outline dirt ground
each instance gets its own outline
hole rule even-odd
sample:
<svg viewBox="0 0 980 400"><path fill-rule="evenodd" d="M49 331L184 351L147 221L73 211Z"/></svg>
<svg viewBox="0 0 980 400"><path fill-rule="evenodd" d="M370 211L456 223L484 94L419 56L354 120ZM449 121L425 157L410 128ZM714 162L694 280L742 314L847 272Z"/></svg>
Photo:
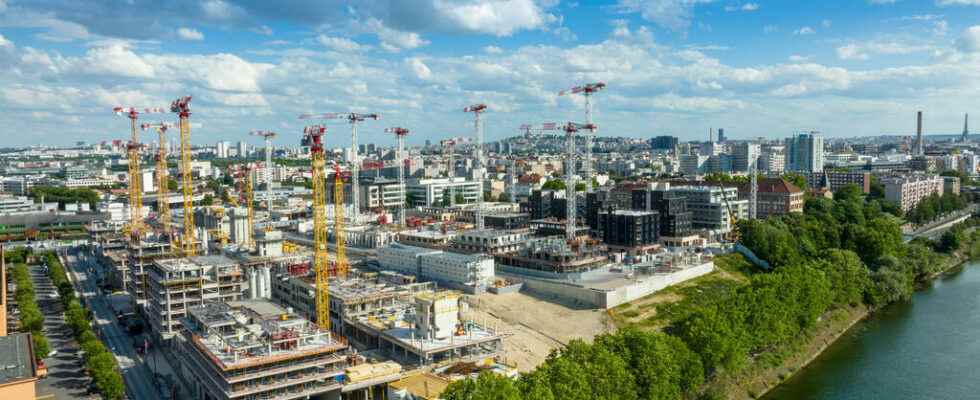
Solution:
<svg viewBox="0 0 980 400"><path fill-rule="evenodd" d="M497 295L488 293L474 296L465 296L469 307L465 317L481 323L485 320L490 327L496 326L498 330L512 335L504 339L504 362L515 366L522 372L529 371L545 360L551 350L559 347L574 339L582 339L590 342L594 336L614 330L614 326L604 310L594 309L575 309L539 299L524 293L513 293Z"/></svg>

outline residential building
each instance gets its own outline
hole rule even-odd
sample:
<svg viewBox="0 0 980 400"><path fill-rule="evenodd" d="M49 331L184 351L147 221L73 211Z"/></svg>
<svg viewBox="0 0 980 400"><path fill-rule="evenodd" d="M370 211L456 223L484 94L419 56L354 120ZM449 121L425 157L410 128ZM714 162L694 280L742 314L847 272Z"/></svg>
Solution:
<svg viewBox="0 0 980 400"><path fill-rule="evenodd" d="M760 156L760 145L756 143L746 142L735 144L734 159L732 169L737 172L748 172L750 169L750 165L755 166ZM719 135L723 131L719 130Z"/></svg>
<svg viewBox="0 0 980 400"><path fill-rule="evenodd" d="M693 227L692 222L692 212L688 210L686 198L677 192L671 191L669 184L660 184L652 188L633 190L632 195L632 209L646 211L657 211L659 215L659 237L683 237L689 235Z"/></svg>
<svg viewBox="0 0 980 400"><path fill-rule="evenodd" d="M510 213L494 213L484 215L484 223L487 228L508 230L523 229L528 228L530 219L529 213L518 213L512 212Z"/></svg>
<svg viewBox="0 0 980 400"><path fill-rule="evenodd" d="M868 172L839 172L824 171L820 172L802 172L801 174L806 180L808 188L816 188L827 187L833 192L838 190L847 185L853 184L859 187L863 193L869 193L871 184L871 174Z"/></svg>
<svg viewBox="0 0 980 400"><path fill-rule="evenodd" d="M893 176L882 178L882 182L885 187L885 199L899 205L904 212L907 212L913 208L922 200L933 194L942 195L944 188L944 182L943 177L932 175L908 175L906 176Z"/></svg>
<svg viewBox="0 0 980 400"><path fill-rule="evenodd" d="M146 315L152 330L159 339L168 340L180 331L181 324L190 308L213 302L224 302L241 300L247 283L238 263L224 256L209 255L186 258L158 259L149 264L147 270L147 288Z"/></svg>
<svg viewBox="0 0 980 400"><path fill-rule="evenodd" d="M35 353L32 337L30 333L17 333L0 337L0 362L3 366L0 376L0 398L9 399L37 399L36 384L39 378L36 360L42 357Z"/></svg>
<svg viewBox="0 0 980 400"><path fill-rule="evenodd" d="M802 212L804 205L804 191L782 178L764 178L758 180L756 217L762 219L775 215L781 215L796 212ZM749 201L750 197L751 187L749 183L741 185L738 189L739 200Z"/></svg>
<svg viewBox="0 0 980 400"><path fill-rule="evenodd" d="M815 132L801 133L785 140L786 170L806 172L819 172L823 170L824 162L823 138L820 133Z"/></svg>
<svg viewBox="0 0 980 400"><path fill-rule="evenodd" d="M413 275L425 280L435 281L443 285L473 292L482 292L491 284L494 274L494 262L492 257L482 254L466 254L448 253L438 250L408 246L396 243L377 250L378 262L382 269L390 270L404 274Z"/></svg>
<svg viewBox="0 0 980 400"><path fill-rule="evenodd" d="M611 211L599 211L598 216L598 224L601 228L601 236L605 245L620 247L632 247L645 246L657 243L659 236L659 213L655 211L615 210Z"/></svg>
<svg viewBox="0 0 980 400"><path fill-rule="evenodd" d="M709 156L688 154L682 154L678 156L679 166L679 170L682 174L690 176L698 175L705 173Z"/></svg>
<svg viewBox="0 0 980 400"><path fill-rule="evenodd" d="M950 194L959 195L961 185L959 177L944 176L943 179L944 183L943 188L943 194Z"/></svg>
<svg viewBox="0 0 980 400"><path fill-rule="evenodd" d="M738 190L733 187L707 186L671 186L670 191L685 199L687 211L691 212L691 226L696 229L708 230L709 234L724 234L729 232L734 228L731 224L733 217L740 220L748 218L748 200L738 200Z"/></svg>
<svg viewBox="0 0 980 400"><path fill-rule="evenodd" d="M527 230L519 231L508 231L489 229L482 230L469 230L461 233L453 239L449 247L450 251L467 254L479 253L493 255L515 252L525 245L528 238L528 234Z"/></svg>

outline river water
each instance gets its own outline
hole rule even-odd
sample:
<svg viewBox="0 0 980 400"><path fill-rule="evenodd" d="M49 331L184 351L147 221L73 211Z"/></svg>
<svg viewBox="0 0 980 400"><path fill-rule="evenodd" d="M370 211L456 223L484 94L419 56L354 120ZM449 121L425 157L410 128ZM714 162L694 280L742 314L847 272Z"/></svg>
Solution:
<svg viewBox="0 0 980 400"><path fill-rule="evenodd" d="M891 305L870 318L856 325L808 366L765 396L764 400L782 400L919 399L942 400L980 399L980 263L972 263L933 282L929 287L917 292L911 302Z"/></svg>

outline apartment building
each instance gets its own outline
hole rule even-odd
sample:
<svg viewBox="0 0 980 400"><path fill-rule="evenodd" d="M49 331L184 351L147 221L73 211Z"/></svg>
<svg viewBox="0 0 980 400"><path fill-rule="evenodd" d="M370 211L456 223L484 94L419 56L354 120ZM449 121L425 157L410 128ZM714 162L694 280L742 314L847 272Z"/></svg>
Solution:
<svg viewBox="0 0 980 400"><path fill-rule="evenodd" d="M894 176L883 178L882 181L885 187L885 199L899 205L904 212L911 210L922 200L933 194L942 195L944 187L944 181L941 176L929 175L909 175L905 176Z"/></svg>
<svg viewBox="0 0 980 400"><path fill-rule="evenodd" d="M214 302L225 302L242 300L244 290L247 286L247 282L239 264L228 257L216 255L185 258L157 259L147 269L146 317L156 337L163 340L169 340L179 331L190 308Z"/></svg>

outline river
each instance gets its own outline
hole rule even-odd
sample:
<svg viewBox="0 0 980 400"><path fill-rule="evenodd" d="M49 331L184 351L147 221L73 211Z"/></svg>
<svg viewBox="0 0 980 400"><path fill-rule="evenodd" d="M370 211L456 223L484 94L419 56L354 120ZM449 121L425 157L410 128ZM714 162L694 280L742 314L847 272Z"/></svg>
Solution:
<svg viewBox="0 0 980 400"><path fill-rule="evenodd" d="M856 325L808 366L765 396L764 400L782 400L919 399L942 400L980 399L980 289L980 263L972 263L935 281L928 287L917 292L911 302L894 304Z"/></svg>

